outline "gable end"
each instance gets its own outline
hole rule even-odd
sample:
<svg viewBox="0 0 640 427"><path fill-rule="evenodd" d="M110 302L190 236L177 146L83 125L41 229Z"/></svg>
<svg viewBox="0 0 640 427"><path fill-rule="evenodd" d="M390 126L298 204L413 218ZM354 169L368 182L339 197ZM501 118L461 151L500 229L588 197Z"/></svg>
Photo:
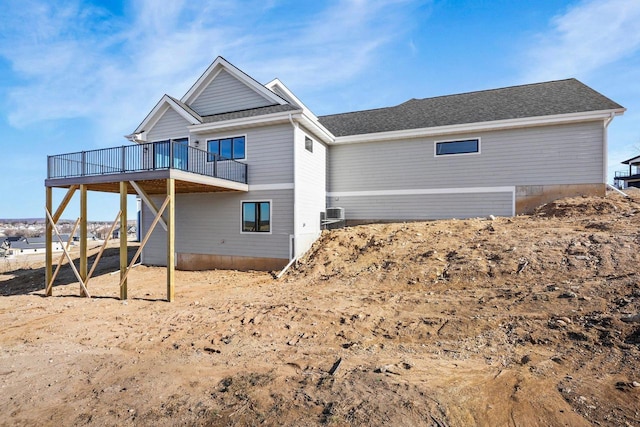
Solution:
<svg viewBox="0 0 640 427"><path fill-rule="evenodd" d="M199 114L205 116L236 111L276 105L274 101L266 98L223 69L215 75L211 81L194 100L188 105Z"/></svg>

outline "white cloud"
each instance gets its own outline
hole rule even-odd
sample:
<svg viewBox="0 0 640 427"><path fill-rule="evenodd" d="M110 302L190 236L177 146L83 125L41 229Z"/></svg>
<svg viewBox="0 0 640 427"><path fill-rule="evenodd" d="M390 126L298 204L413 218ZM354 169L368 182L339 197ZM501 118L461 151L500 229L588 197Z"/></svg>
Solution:
<svg viewBox="0 0 640 427"><path fill-rule="evenodd" d="M533 81L559 79L570 77L584 77L602 67L622 59L640 50L640 2L636 0L588 0L580 2L552 20L549 32L538 36L535 45L528 48L527 61L526 81Z"/></svg>
<svg viewBox="0 0 640 427"><path fill-rule="evenodd" d="M0 30L0 55L8 60L19 79L8 88L9 122L16 127L25 127L41 121L74 118L89 119L96 125L94 139L110 146L139 122L165 92L180 97L217 55L221 55L253 75L267 80L277 76L297 88L313 85L330 85L353 77L370 65L375 52L410 27L412 0L343 0L331 2L326 6L312 6L316 11L299 16L287 15L288 5L275 0L246 2L224 1L172 1L140 0L132 2L125 17L112 15L109 11L82 1L50 2L43 0L24 0L0 11L3 26Z"/></svg>

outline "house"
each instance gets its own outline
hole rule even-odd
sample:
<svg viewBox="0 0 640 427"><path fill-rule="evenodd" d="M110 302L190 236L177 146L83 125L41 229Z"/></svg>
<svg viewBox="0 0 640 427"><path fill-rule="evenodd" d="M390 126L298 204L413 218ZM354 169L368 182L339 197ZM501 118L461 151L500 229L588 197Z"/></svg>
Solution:
<svg viewBox="0 0 640 427"><path fill-rule="evenodd" d="M137 230L136 226L130 225L132 226L127 226L127 237L128 239L132 239L137 237ZM111 237L112 238L117 240L120 236L120 227L116 227L113 231Z"/></svg>
<svg viewBox="0 0 640 427"><path fill-rule="evenodd" d="M343 215L348 224L381 221L421 220L519 214L558 197L585 194L605 194L607 163L607 125L626 109L575 79L555 81L423 99L412 99L393 107L323 116L318 117L278 79L263 85L219 56L180 99L165 94L127 139L135 144L116 148L49 156L47 187L137 194L141 201L140 230L143 240L142 263L187 269L226 268L245 269L278 269L305 252L317 238L328 215Z"/></svg>
<svg viewBox="0 0 640 427"><path fill-rule="evenodd" d="M640 188L640 155L638 155L620 163L628 165L628 171L615 171L614 182L618 188L623 189L631 187Z"/></svg>
<svg viewBox="0 0 640 427"><path fill-rule="evenodd" d="M45 239L40 237L26 237L18 240L8 241L7 253L11 255L44 254L46 251ZM62 251L62 245L58 242L53 242L52 247L52 251L57 252Z"/></svg>

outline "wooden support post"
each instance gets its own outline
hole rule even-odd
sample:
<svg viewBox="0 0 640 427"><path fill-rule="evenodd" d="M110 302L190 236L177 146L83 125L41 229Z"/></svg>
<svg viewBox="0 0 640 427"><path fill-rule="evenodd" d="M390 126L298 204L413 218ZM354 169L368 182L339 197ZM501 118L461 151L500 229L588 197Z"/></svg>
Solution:
<svg viewBox="0 0 640 427"><path fill-rule="evenodd" d="M120 288L125 284L128 273L132 269L146 244L151 236L162 214L167 207L169 203L169 197L167 196L165 200L158 213L152 222L135 254L130 262L129 266L126 270L124 275L121 279L120 284Z"/></svg>
<svg viewBox="0 0 640 427"><path fill-rule="evenodd" d="M46 255L45 264L46 264L45 271L45 296L52 296L52 288L48 286L49 282L51 281L52 275L52 253L53 245L52 247L53 230L51 225L48 220L46 223L45 236ZM46 210L49 216L52 209L52 187L46 187Z"/></svg>
<svg viewBox="0 0 640 427"><path fill-rule="evenodd" d="M82 282L86 282L88 267L88 248L87 217L87 186L83 184L80 187L80 255L79 271ZM80 296L86 296L81 286L80 291Z"/></svg>
<svg viewBox="0 0 640 427"><path fill-rule="evenodd" d="M120 276L121 280L120 287L120 300L127 300L127 279L126 281L128 252L127 242L127 188L128 186L126 181L120 181L120 231L119 235L120 241Z"/></svg>
<svg viewBox="0 0 640 427"><path fill-rule="evenodd" d="M167 289L167 301L172 302L174 298L175 260L175 180L171 178L167 180L167 197L168 201L167 212Z"/></svg>
<svg viewBox="0 0 640 427"><path fill-rule="evenodd" d="M73 262L73 260L70 255L57 229L56 224L48 210L46 210L47 217L58 240L63 247L63 252L67 259L70 266L79 282L82 289L87 297L90 297L88 290L87 290L81 277Z"/></svg>

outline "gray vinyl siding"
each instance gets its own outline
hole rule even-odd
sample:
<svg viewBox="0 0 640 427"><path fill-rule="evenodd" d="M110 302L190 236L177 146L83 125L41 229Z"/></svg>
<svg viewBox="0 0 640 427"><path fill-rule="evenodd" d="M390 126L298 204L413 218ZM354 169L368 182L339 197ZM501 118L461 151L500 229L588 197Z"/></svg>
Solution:
<svg viewBox="0 0 640 427"><path fill-rule="evenodd" d="M246 159L241 161L248 164L248 185L255 185L293 183L293 127L289 124L282 125L267 126L256 128L252 128L235 131L228 131L197 136L203 150L207 150L207 140L246 135Z"/></svg>
<svg viewBox="0 0 640 427"><path fill-rule="evenodd" d="M426 220L450 218L465 218L480 217L492 215L501 216L511 216L513 212L513 192L496 192L494 193L398 195L390 196L359 196L339 197L337 201L334 197L328 197L328 206L344 208L347 220Z"/></svg>
<svg viewBox="0 0 640 427"><path fill-rule="evenodd" d="M375 190L447 188L596 183L603 183L603 123L594 122L464 134L449 137L421 138L384 142L349 144L330 147L329 192ZM481 138L480 154L434 156L434 141Z"/></svg>
<svg viewBox="0 0 640 427"><path fill-rule="evenodd" d="M176 198L176 223L175 244L177 253L188 253L289 259L290 236L293 232L293 190L276 190L274 191L257 191L246 193L235 192L231 193L179 194ZM241 201L271 201L272 216L271 221L271 233L241 233ZM154 231L143 251L143 263L151 265L166 265L166 233L159 225ZM149 229L154 217L143 203L142 223L144 232ZM162 198L156 198L155 203L159 205Z"/></svg>
<svg viewBox="0 0 640 427"><path fill-rule="evenodd" d="M170 107L153 126L148 132L147 136L147 140L151 142L175 138L187 137L189 133L186 127L191 124Z"/></svg>
<svg viewBox="0 0 640 427"><path fill-rule="evenodd" d="M202 116L242 110L266 106L275 104L274 102L265 98L224 70L222 70L190 105L190 107Z"/></svg>

